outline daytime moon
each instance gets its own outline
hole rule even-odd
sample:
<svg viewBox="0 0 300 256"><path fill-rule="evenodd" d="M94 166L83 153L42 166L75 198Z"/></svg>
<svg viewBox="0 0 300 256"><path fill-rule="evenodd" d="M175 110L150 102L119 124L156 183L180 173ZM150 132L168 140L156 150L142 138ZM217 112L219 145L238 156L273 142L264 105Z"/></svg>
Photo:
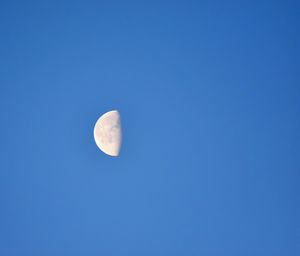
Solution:
<svg viewBox="0 0 300 256"><path fill-rule="evenodd" d="M106 113L101 116L97 121L94 128L94 138L96 143L100 150L101 150L105 153L111 156L118 156L120 150L122 133L121 132L121 126L120 115L118 111L117 110L113 110Z"/></svg>

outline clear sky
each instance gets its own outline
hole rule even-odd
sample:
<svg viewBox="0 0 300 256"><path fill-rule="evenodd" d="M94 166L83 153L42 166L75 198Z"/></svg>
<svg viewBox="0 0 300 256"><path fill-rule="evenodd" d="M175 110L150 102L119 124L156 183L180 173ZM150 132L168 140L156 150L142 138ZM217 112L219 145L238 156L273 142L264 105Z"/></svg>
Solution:
<svg viewBox="0 0 300 256"><path fill-rule="evenodd" d="M300 256L300 156L300 149L299 24L300 1L22 1L2 1L0 5L0 224L0 255L8 256L99 255L107 256L224 255ZM96 121L103 113L116 109L121 113L123 141L119 157L111 157L101 152L94 143L93 130Z"/></svg>

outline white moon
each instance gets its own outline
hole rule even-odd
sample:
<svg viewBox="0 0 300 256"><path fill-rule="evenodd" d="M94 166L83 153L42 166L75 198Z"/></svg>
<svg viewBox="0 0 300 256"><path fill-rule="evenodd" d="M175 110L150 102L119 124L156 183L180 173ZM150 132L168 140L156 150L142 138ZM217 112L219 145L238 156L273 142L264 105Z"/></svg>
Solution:
<svg viewBox="0 0 300 256"><path fill-rule="evenodd" d="M106 113L101 116L97 121L94 128L94 138L97 145L100 149L101 150L105 153L112 156L118 156L120 150L122 133L121 135L121 125L119 112L117 110L113 110Z"/></svg>

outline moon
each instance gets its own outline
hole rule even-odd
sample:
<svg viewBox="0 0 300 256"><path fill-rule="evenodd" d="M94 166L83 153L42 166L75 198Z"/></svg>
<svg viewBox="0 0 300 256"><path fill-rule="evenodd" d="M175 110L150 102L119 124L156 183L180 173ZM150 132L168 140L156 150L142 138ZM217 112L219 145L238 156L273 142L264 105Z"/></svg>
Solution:
<svg viewBox="0 0 300 256"><path fill-rule="evenodd" d="M118 111L117 110L113 110L106 113L101 116L97 121L94 128L94 137L96 144L99 148L102 151L107 154L111 156L118 156L119 154L121 143L122 134L121 131L121 126L120 115Z"/></svg>

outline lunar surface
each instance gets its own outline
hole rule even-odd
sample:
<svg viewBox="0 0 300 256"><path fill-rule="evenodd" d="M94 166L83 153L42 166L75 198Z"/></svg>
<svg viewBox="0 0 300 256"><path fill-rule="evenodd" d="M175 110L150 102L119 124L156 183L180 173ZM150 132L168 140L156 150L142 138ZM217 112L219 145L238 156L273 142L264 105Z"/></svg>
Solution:
<svg viewBox="0 0 300 256"><path fill-rule="evenodd" d="M97 121L94 128L94 138L97 145L100 149L101 150L105 153L112 156L118 156L119 154L121 143L121 136L122 138L121 129L121 125L119 112L117 110L113 110L106 113L101 116Z"/></svg>

